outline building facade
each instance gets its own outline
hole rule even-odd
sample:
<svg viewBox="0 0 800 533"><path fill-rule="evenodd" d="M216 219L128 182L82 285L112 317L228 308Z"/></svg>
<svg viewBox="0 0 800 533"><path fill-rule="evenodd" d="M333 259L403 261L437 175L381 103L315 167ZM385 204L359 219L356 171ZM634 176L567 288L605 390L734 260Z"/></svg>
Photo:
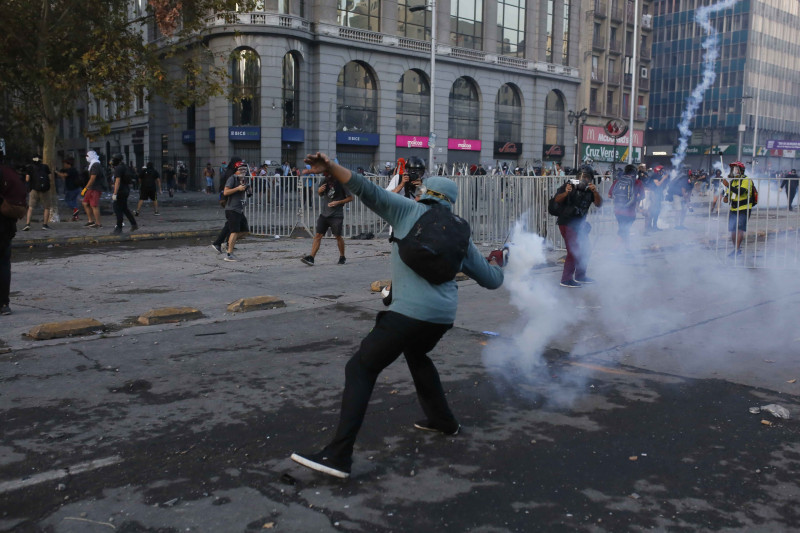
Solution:
<svg viewBox="0 0 800 533"><path fill-rule="evenodd" d="M747 164L749 171L761 175L796 168L800 136L800 45L797 38L800 27L800 3L777 0L740 0L727 9L710 14L709 22L717 32L716 42L719 55L713 66L714 82L705 93L690 127L692 131L685 162L686 167L707 169L721 161L726 166L738 158ZM653 4L655 36L648 138L648 161L667 163L679 144L677 127L693 89L709 74L703 66L705 32L695 19L697 8L711 4L706 0L655 0Z"/></svg>
<svg viewBox="0 0 800 533"><path fill-rule="evenodd" d="M131 154L138 166L148 159L161 163L190 162L193 176L209 161L216 167L234 153L251 162L300 164L306 152L321 150L333 154L347 167L382 168L385 162L416 155L428 161L430 132L435 132L434 163L438 165L537 166L572 160L574 146L566 112L575 106L580 83L579 58L580 13L578 0L436 0L436 42L435 75L431 80L431 2L427 9L413 10L416 0L359 0L338 3L331 0L271 0L255 13L239 13L235 24L211 19L201 39L231 76L230 93L211 99L206 105L178 110L155 98L146 103L146 124L130 125L108 135L95 135L89 147ZM432 126L429 113L431 93L436 107ZM163 39L150 27L149 39Z"/></svg>
<svg viewBox="0 0 800 533"><path fill-rule="evenodd" d="M571 126L576 129L570 136L579 147L579 161L591 160L598 171L621 162L639 162L643 160L644 136L648 112L653 24L652 23L652 0L582 0L583 28L580 34L581 79L585 80L579 90L578 104L572 116ZM621 130L627 128L627 132L621 135L611 134L606 127L610 125ZM585 110L586 114L581 116L580 110Z"/></svg>

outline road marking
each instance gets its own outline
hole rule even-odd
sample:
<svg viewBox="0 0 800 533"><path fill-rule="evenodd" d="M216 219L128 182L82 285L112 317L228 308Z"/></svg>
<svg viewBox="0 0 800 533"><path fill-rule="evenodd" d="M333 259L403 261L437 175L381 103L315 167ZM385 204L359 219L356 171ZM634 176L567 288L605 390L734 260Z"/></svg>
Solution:
<svg viewBox="0 0 800 533"><path fill-rule="evenodd" d="M0 483L0 494L2 494L30 486L67 477L73 475L117 464L123 461L121 456L116 455L107 458L99 459L77 464L71 467L63 468L37 474L24 478Z"/></svg>
<svg viewBox="0 0 800 533"><path fill-rule="evenodd" d="M587 368L601 372L612 374L625 375L634 376L639 374L622 370L614 369L598 365L590 364L586 363L570 362L569 364L573 366L577 366Z"/></svg>

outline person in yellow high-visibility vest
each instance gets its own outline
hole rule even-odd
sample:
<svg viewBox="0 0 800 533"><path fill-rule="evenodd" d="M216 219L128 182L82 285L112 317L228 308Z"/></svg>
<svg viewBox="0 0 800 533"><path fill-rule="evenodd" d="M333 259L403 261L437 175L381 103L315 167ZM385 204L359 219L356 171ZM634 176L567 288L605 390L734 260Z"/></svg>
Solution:
<svg viewBox="0 0 800 533"><path fill-rule="evenodd" d="M731 233L731 240L735 250L729 255L733 256L741 254L741 244L747 229L747 224L751 211L755 204L756 190L752 180L745 175L745 165L739 161L730 163L730 173L728 177L731 181L723 179L723 184L726 188L722 201L730 204L728 228Z"/></svg>

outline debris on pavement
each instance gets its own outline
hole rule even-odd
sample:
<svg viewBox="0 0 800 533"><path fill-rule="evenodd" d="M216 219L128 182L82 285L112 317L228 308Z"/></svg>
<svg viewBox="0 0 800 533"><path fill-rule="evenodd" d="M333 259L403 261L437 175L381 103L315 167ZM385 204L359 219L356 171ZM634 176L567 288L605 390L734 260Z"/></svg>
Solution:
<svg viewBox="0 0 800 533"><path fill-rule="evenodd" d="M764 405L766 406L756 407L749 408L749 412L753 414L758 414L762 412L767 412L773 415L774 417L784 419L789 419L790 415L789 411L785 408L779 405L775 404Z"/></svg>

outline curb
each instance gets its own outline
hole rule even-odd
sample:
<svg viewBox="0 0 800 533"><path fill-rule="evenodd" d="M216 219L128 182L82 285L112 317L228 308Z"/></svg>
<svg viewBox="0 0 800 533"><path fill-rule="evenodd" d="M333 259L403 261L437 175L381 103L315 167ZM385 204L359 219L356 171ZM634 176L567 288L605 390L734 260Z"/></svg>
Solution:
<svg viewBox="0 0 800 533"><path fill-rule="evenodd" d="M70 246L96 244L108 244L126 242L202 237L215 236L219 233L219 229L166 232L141 233L114 235L91 235L74 237L20 240L16 239L12 239L12 248L48 247L53 245Z"/></svg>

